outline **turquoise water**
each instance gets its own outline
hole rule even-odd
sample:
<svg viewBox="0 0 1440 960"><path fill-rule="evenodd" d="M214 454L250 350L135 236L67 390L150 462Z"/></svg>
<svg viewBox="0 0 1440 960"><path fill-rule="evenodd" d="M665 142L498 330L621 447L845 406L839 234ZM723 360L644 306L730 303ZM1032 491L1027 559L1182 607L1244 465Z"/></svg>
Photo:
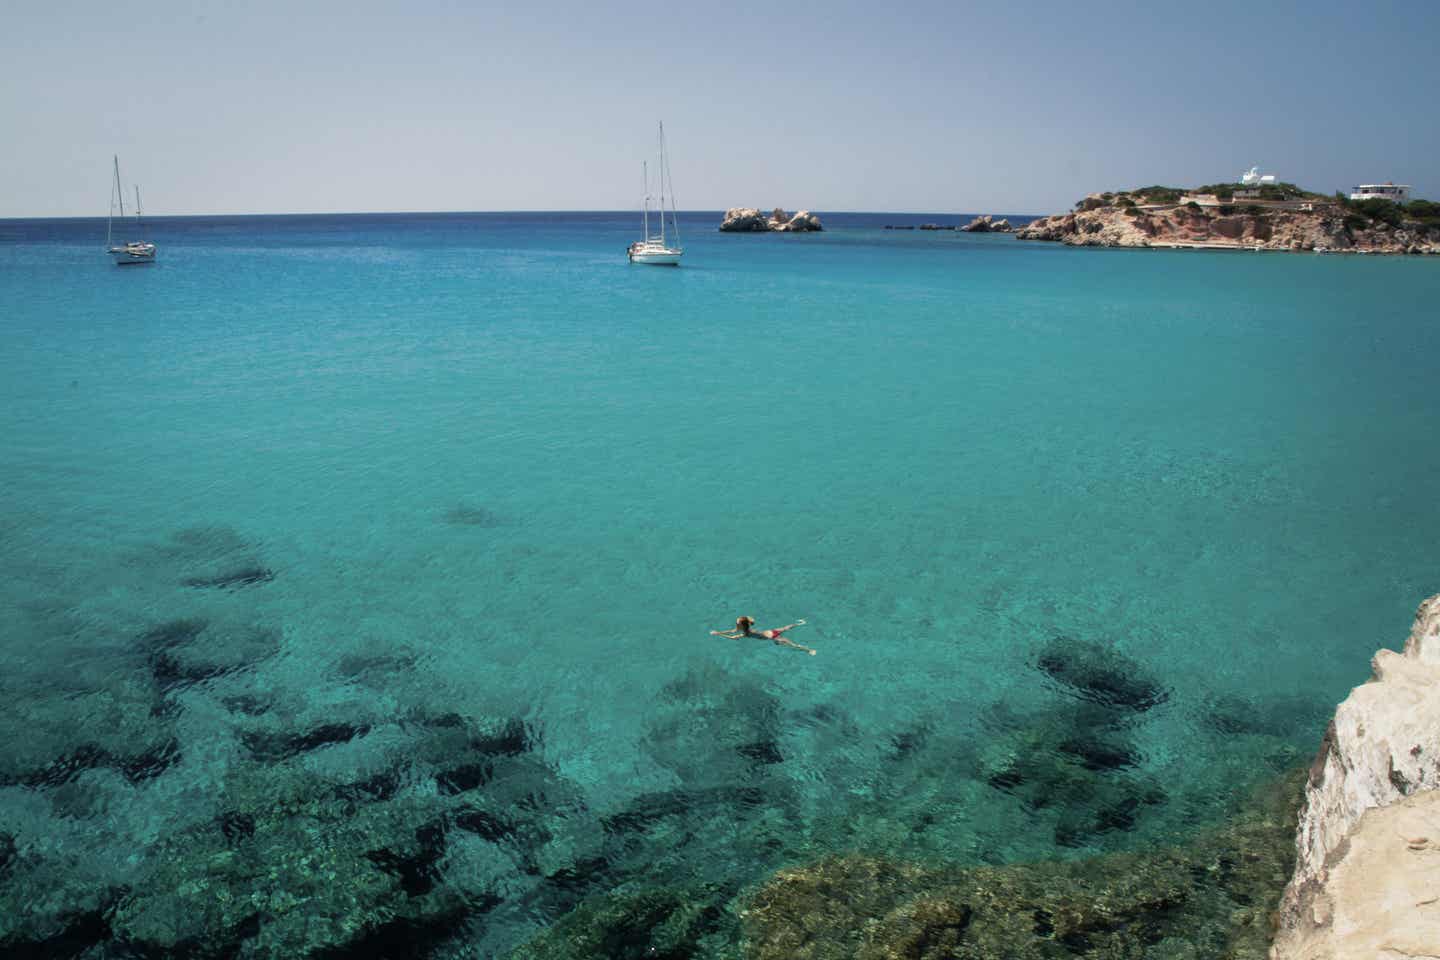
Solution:
<svg viewBox="0 0 1440 960"><path fill-rule="evenodd" d="M739 889L781 865L851 848L967 862L1009 862L1163 843L1221 816L1247 783L1310 757L1332 705L1361 680L1376 646L1399 644L1417 601L1435 591L1436 485L1440 264L1412 258L1073 249L997 236L881 231L899 216L833 216L820 236L720 236L710 214L687 218L685 265L676 271L626 266L631 215L550 214L158 220L159 264L122 271L107 263L91 222L0 223L0 598L5 610L0 736L13 745L0 770L0 895L20 904L0 943L167 942L150 918L185 912L161 863L231 849L263 866L266 851L363 821L354 847L405 890L360 898L371 928L439 891L457 890L470 909L437 934L436 954L495 955L561 916L584 894L698 876ZM1046 659L1056 649L1083 650L1159 691L1153 703L1116 707ZM1076 758L1095 782L1048 803L1002 772L1016 751ZM710 636L745 612L767 627L807 618L790 636L819 654ZM255 812L256 796L341 790L361 813ZM190 934L241 940L255 931L208 915ZM1076 735L1113 746L1118 759L1064 745ZM232 888L263 886L258 865ZM477 809L513 829L476 826Z"/></svg>

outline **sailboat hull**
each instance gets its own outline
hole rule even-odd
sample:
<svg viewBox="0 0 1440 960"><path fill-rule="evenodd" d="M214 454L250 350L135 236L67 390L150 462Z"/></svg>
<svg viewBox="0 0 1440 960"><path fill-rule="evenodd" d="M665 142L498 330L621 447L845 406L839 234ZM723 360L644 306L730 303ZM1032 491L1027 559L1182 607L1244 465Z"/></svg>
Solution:
<svg viewBox="0 0 1440 960"><path fill-rule="evenodd" d="M654 265L678 266L684 250L663 248L650 248L648 249L632 249L629 253L629 259L631 263Z"/></svg>
<svg viewBox="0 0 1440 960"><path fill-rule="evenodd" d="M132 243L119 247L111 247L108 251L117 265L128 265L154 263L156 254L156 248L154 243Z"/></svg>

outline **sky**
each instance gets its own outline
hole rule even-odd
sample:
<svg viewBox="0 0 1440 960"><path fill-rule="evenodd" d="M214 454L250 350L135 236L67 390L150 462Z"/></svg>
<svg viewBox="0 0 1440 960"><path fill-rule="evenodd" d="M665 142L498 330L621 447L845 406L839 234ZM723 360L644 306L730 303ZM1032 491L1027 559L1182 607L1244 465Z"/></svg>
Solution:
<svg viewBox="0 0 1440 960"><path fill-rule="evenodd" d="M632 209L640 204L642 160L654 164L657 122L664 120L678 207L712 211L733 206L840 211L1045 214L1064 210L1089 192L1154 184L1188 186L1235 179L1250 166L1326 193L1367 182L1412 183L1416 195L1440 200L1439 2L1306 3L906 2L605 4L594 0L471 2L340 0L128 4L0 2L0 217L105 215L115 153L126 184L140 183L147 214Z"/></svg>

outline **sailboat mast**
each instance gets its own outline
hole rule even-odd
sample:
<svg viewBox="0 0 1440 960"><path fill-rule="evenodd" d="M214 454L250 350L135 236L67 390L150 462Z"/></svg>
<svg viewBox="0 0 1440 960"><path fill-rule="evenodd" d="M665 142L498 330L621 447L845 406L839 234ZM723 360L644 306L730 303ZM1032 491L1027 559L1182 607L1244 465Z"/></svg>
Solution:
<svg viewBox="0 0 1440 960"><path fill-rule="evenodd" d="M644 181L643 206L643 237L645 241L649 241L648 222L648 204L649 200L648 187L648 161L642 161L642 173Z"/></svg>
<svg viewBox="0 0 1440 960"><path fill-rule="evenodd" d="M118 155L114 155L115 191L118 196L120 215L123 221L124 216L123 203L123 191L118 166Z"/></svg>
<svg viewBox="0 0 1440 960"><path fill-rule="evenodd" d="M660 170L659 175L660 181L659 185L661 242L662 247L666 246L665 239L665 219L664 215L665 181L665 165L663 120L659 123L660 145Z"/></svg>

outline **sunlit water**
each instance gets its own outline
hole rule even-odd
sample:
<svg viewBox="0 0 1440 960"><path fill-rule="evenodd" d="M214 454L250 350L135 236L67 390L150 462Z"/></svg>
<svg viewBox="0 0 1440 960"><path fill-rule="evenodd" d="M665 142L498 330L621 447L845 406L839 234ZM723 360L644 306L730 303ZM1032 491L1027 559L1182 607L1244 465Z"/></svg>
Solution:
<svg viewBox="0 0 1440 960"><path fill-rule="evenodd" d="M409 866L407 895L456 888L475 905L464 936L488 953L513 945L593 892L699 876L740 889L781 865L851 848L969 862L1009 862L1160 843L1219 817L1247 784L1309 757L1332 705L1365 676L1370 652L1402 638L1417 601L1435 590L1436 509L1440 263L1411 258L1079 250L994 236L881 230L902 216L831 216L820 236L721 236L713 214L687 217L683 268L627 266L633 216L560 213L157 220L158 264L118 270L102 254L103 222L0 222L0 596L6 669L0 675L0 884L31 913L10 926L35 939L163 883L160 859L263 842L270 820L235 812L285 781L302 796L337 795L396 821L352 842L373 853L433 827L450 839ZM1103 675L1140 677L1143 703L1118 704L1061 662L1069 649L1100 660ZM790 636L819 654L710 636L745 612L767 627L807 618ZM1014 759L1039 751L1094 779L1048 800Z"/></svg>

